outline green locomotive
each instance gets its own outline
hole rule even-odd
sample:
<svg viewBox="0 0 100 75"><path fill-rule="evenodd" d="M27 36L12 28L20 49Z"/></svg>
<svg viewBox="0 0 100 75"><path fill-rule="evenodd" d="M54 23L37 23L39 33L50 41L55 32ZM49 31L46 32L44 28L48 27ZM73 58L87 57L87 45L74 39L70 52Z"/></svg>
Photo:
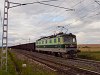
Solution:
<svg viewBox="0 0 100 75"><path fill-rule="evenodd" d="M61 32L62 33L58 33L58 34L45 37L43 37L37 40L36 43L36 50L41 52L45 52L49 53L54 54L57 56L65 57L72 58L77 56L77 51L78 53L77 47L77 43L76 36L74 34L70 33L68 34Z"/></svg>

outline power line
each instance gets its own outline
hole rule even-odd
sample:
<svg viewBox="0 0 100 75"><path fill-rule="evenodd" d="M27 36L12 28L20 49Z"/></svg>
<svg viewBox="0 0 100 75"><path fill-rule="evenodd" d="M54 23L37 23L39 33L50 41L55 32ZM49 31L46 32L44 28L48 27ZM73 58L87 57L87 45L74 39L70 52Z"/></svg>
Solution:
<svg viewBox="0 0 100 75"><path fill-rule="evenodd" d="M52 26L43 30L49 30L47 29L52 30L50 28L52 27L53 28ZM55 13L54 11L58 12L55 10L58 8L54 8L52 11ZM62 4L65 0L58 5L58 6L62 5ZM46 24L45 25L49 23L48 21L44 23ZM40 25L41 22L43 21L39 22ZM43 22L42 24L44 25ZM56 17L58 17L57 15ZM52 16L51 15L51 17L52 17ZM49 16L49 18L50 18L50 17Z"/></svg>
<svg viewBox="0 0 100 75"><path fill-rule="evenodd" d="M82 19L87 17L88 15L89 14L85 15L82 17L80 18ZM77 20L73 21L75 22L79 21ZM97 15L100 14L99 12ZM96 10L92 11L93 12ZM74 23L69 23L72 24ZM76 5L77 5L77 4L76 3Z"/></svg>
<svg viewBox="0 0 100 75"><path fill-rule="evenodd" d="M85 15L78 19L83 19L87 17L89 14L87 14ZM81 1L78 3L73 6L76 6L83 2L85 0ZM76 20L73 22L77 22L79 20ZM72 23L71 23L69 24L74 24ZM93 12L96 10L92 11ZM93 4L93 3L92 2L92 4Z"/></svg>
<svg viewBox="0 0 100 75"><path fill-rule="evenodd" d="M80 1L71 7L73 8L77 6L86 0L81 0L83 1Z"/></svg>
<svg viewBox="0 0 100 75"><path fill-rule="evenodd" d="M47 1L42 1L38 2L26 3L22 3L24 4L20 3L8 2L11 4L18 4L14 6L9 7L11 6L8 7L11 8L20 6L27 5L37 3L44 5L51 6L51 7L55 7L59 8L64 9L67 11L74 11L74 9L67 8L54 5L45 3L44 2L56 1L58 0L51 0Z"/></svg>
<svg viewBox="0 0 100 75"><path fill-rule="evenodd" d="M67 8L54 5L43 3L39 2L39 4L47 5L60 8L66 9L66 11L70 11L68 10L73 11L75 10L73 9L71 9Z"/></svg>
<svg viewBox="0 0 100 75"><path fill-rule="evenodd" d="M53 9L52 11L57 14L56 12L58 12L58 11L56 11L57 8ZM58 6L62 5L63 2L64 2L65 0L61 3ZM55 11L55 12L54 11ZM52 16L51 17L52 17ZM57 16L56 16L57 17Z"/></svg>
<svg viewBox="0 0 100 75"><path fill-rule="evenodd" d="M90 13L88 14L87 14L83 16L80 18L78 19L83 19L87 17ZM94 12L97 10L98 9L91 11L90 9L91 13ZM79 21L77 20L75 21L73 22L75 22ZM93 3L92 2L92 4L93 4ZM72 23L71 22L71 24L72 24Z"/></svg>
<svg viewBox="0 0 100 75"><path fill-rule="evenodd" d="M21 4L23 3L21 3L9 2L11 4L17 4L8 8L11 8L19 6L31 4L38 3L39 1L37 1L37 2L25 3ZM58 0L51 0L47 1L40 1L41 2L47 2L56 1Z"/></svg>
<svg viewBox="0 0 100 75"><path fill-rule="evenodd" d="M52 11L55 13L54 10L55 12L57 8L54 8ZM65 0L63 2L58 5L59 7ZM39 22L40 25L41 22L43 21ZM45 24L47 24L46 21ZM47 22L49 23L48 20ZM51 15L51 17L52 17L52 16ZM49 18L50 18L50 17L49 16ZM42 24L43 24L43 23L42 22Z"/></svg>
<svg viewBox="0 0 100 75"><path fill-rule="evenodd" d="M85 1L86 0L81 0L83 1L80 1L71 7L71 8L74 7L75 7L81 3ZM59 13L55 18L59 16L59 15L64 13L66 11ZM65 25L66 26L71 25L73 23L69 23L71 24ZM53 26L50 27L47 29L51 28ZM60 4L61 5L63 2ZM64 1L65 1L66 0L64 0ZM46 24L47 24L47 23L46 22ZM55 27L53 27L53 28L54 28ZM51 30L52 29L50 29L50 30Z"/></svg>
<svg viewBox="0 0 100 75"><path fill-rule="evenodd" d="M72 6L71 7L71 8L75 7L81 3L85 1L86 0L83 0L81 1L76 4ZM64 12L60 12L62 13L58 14L58 16L61 14L65 13ZM76 10L76 9L75 8L75 10Z"/></svg>
<svg viewBox="0 0 100 75"><path fill-rule="evenodd" d="M98 5L100 5L100 1L94 0Z"/></svg>
<svg viewBox="0 0 100 75"><path fill-rule="evenodd" d="M85 1L86 0L83 0L79 2L72 6L71 8L75 7L81 3ZM59 13L56 17L60 16L58 15L65 13L63 12ZM65 26L71 25L69 24Z"/></svg>

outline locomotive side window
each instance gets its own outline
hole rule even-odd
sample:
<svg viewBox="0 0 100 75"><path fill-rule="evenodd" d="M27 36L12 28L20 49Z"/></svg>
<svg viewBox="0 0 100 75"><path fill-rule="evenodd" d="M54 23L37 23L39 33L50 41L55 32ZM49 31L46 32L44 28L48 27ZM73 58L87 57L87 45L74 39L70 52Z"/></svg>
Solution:
<svg viewBox="0 0 100 75"><path fill-rule="evenodd" d="M46 45L47 44L47 40L45 40Z"/></svg>
<svg viewBox="0 0 100 75"><path fill-rule="evenodd" d="M49 42L52 43L52 42L51 38Z"/></svg>
<svg viewBox="0 0 100 75"><path fill-rule="evenodd" d="M38 43L41 44L41 41Z"/></svg>
<svg viewBox="0 0 100 75"><path fill-rule="evenodd" d="M42 41L42 44L44 44L44 41Z"/></svg>
<svg viewBox="0 0 100 75"><path fill-rule="evenodd" d="M56 43L56 39L54 39L54 43Z"/></svg>
<svg viewBox="0 0 100 75"><path fill-rule="evenodd" d="M58 38L58 42L60 42L60 38Z"/></svg>

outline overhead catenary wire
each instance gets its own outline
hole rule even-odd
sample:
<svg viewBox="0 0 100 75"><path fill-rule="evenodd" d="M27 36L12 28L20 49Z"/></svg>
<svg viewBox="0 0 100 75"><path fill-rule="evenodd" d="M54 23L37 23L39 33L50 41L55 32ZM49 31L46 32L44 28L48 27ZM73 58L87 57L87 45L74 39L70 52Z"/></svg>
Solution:
<svg viewBox="0 0 100 75"><path fill-rule="evenodd" d="M9 2L9 4L17 4L13 6L8 7L11 8L19 6L32 4L40 2L38 1L35 2L25 3L21 3ZM50 0L48 1L39 1L42 2L47 2L54 1L58 1L56 0Z"/></svg>
<svg viewBox="0 0 100 75"><path fill-rule="evenodd" d="M71 7L75 7L81 3L84 2L84 0L80 1ZM51 26L51 27L47 28L47 30L49 29L50 31L53 28L53 29L56 28L56 27L53 26L53 27ZM63 14L65 12L66 13L65 11L58 14L57 15L56 17L58 17L60 14ZM69 26L71 23L65 26ZM60 4L61 5L63 2ZM47 23L44 23L47 24ZM65 0L64 0L65 1ZM55 10L55 9L54 9ZM49 23L49 22L48 22ZM52 28L51 28L52 27Z"/></svg>
<svg viewBox="0 0 100 75"><path fill-rule="evenodd" d="M58 8L54 8L52 11L54 12L51 14L55 14L56 13L57 15L58 11L56 9ZM59 6L63 5L62 4L65 0L58 5ZM49 17L49 18L53 18L51 17L53 16ZM55 15L55 17L56 17L56 16ZM49 23L49 22L48 21L48 23Z"/></svg>
<svg viewBox="0 0 100 75"><path fill-rule="evenodd" d="M80 1L74 5L72 6L71 7L71 8L75 7L85 1L83 0L81 1ZM62 14L64 14L64 12L62 12L58 14L57 15L55 18ZM64 25L67 26L71 24L66 24L68 25ZM66 12L65 11L65 13L66 13Z"/></svg>
<svg viewBox="0 0 100 75"><path fill-rule="evenodd" d="M38 2L32 2L32 3L17 3L19 5L11 6L9 8L18 7L18 6L29 5L30 4L38 3L38 4L47 5L47 6L51 6L51 7L57 7L57 8L65 9L66 11L69 11L70 10L70 11L74 11L74 9L66 8L65 7L61 7L56 5L48 4L43 2L50 2L50 1L55 1L55 0L49 0L49 1L40 1L40 2L38 1ZM13 4L16 4L12 2L8 2ZM57 0L56 0L57 1Z"/></svg>
<svg viewBox="0 0 100 75"><path fill-rule="evenodd" d="M100 1L94 0L98 5L100 5Z"/></svg>
<svg viewBox="0 0 100 75"><path fill-rule="evenodd" d="M55 26L50 26L50 27L43 29L46 30L50 30L51 31L52 27L54 29L55 28L56 30L56 26L54 27ZM51 14L55 14L56 12L56 15L58 11L55 10L58 8L54 8L52 11L54 12ZM42 24L42 25L46 25L47 24L48 26L49 22L47 21L43 23ZM62 2L63 4L65 0L64 0L59 4L58 5L58 6L62 5ZM42 21L38 23L39 25ZM51 18L52 18L52 16L48 17Z"/></svg>
<svg viewBox="0 0 100 75"><path fill-rule="evenodd" d="M89 15L93 12L97 11L98 9L95 8L95 10L91 10L90 9L91 13L85 15L80 18L81 19L88 18L86 17L91 17L97 15L99 15L99 13L93 14L95 15L87 16Z"/></svg>
<svg viewBox="0 0 100 75"><path fill-rule="evenodd" d="M54 12L50 14L56 14L54 13L58 14L55 12L59 12L55 10L58 8L54 8L52 11ZM65 0L61 3L59 4L57 5L60 6ZM46 21L45 24L49 23L50 22ZM52 18L52 16L51 16L48 18ZM39 22L40 23L43 21ZM35 0L37 1L39 0ZM43 24L43 23L42 22L42 24Z"/></svg>
<svg viewBox="0 0 100 75"><path fill-rule="evenodd" d="M85 17L89 17L87 16L93 12L94 12L98 9L94 10L88 10L92 12L88 14L87 14L79 18L79 20L82 19L87 18ZM79 21L77 20L73 21L75 22ZM92 4L95 2L91 3ZM71 22L71 24L72 24L72 23Z"/></svg>
<svg viewBox="0 0 100 75"><path fill-rule="evenodd" d="M85 18L90 14L85 14L87 15L82 16L81 19ZM79 21L77 20L73 21L75 22ZM75 5L77 5L81 3L80 1L78 4ZM96 10L92 11L93 12ZM74 23L69 23L72 24ZM96 15L98 15L97 13ZM83 1L82 0L82 2L83 2Z"/></svg>
<svg viewBox="0 0 100 75"><path fill-rule="evenodd" d="M97 11L98 9L96 9L97 7L91 10L91 9L88 9L90 11L91 11L89 14L87 14L81 17L81 19L88 17L89 14L91 14L93 12ZM95 1L93 1L93 3L90 4L94 4ZM88 5L86 7L87 7ZM83 13L81 12L81 13ZM83 9L82 10L83 10ZM94 9L95 9L95 10ZM81 10L80 11L81 11ZM79 14L80 15L80 14ZM97 14L96 14L97 15Z"/></svg>
<svg viewBox="0 0 100 75"><path fill-rule="evenodd" d="M85 18L90 17L97 15L99 15L99 13L96 14L91 16L87 16L89 15L96 11L97 10L99 9L93 8L96 10L91 9L93 10L88 10L92 12L85 15L80 18L79 19L80 20L81 18L81 20ZM75 22L79 21L78 20L77 18L77 20L73 21ZM74 32L72 33L77 33L78 31ZM72 22L71 24L73 24ZM93 3L92 2L92 4L93 4Z"/></svg>
<svg viewBox="0 0 100 75"><path fill-rule="evenodd" d="M85 0L81 1L75 5L75 6L79 4ZM46 2L48 1L43 1Z"/></svg>
<svg viewBox="0 0 100 75"><path fill-rule="evenodd" d="M81 0L83 1L79 1L79 2L72 6L71 7L73 8L77 6L86 0Z"/></svg>
<svg viewBox="0 0 100 75"><path fill-rule="evenodd" d="M70 7L73 8L74 8L85 1L86 0L82 0L80 1L74 5ZM81 12L81 13L84 12L82 8L80 11L80 12L78 11L79 14ZM74 11L77 12L77 8L76 10L75 8L76 11ZM71 13L70 15L72 15ZM93 3L92 2L92 4L93 4ZM87 4L87 6L88 6L88 5ZM73 12L73 13L74 13L74 12Z"/></svg>
<svg viewBox="0 0 100 75"><path fill-rule="evenodd" d="M81 1L78 3L73 6L76 6L83 2L85 0ZM81 17L82 18L86 17L88 15ZM76 19L75 23L77 21Z"/></svg>
<svg viewBox="0 0 100 75"><path fill-rule="evenodd" d="M72 6L71 7L71 8L75 7L84 1L85 0L83 0L81 1L76 4ZM64 14L64 12L62 12L57 15L58 16L62 14ZM65 11L65 13L66 13L66 12ZM73 13L74 13L74 12L73 11Z"/></svg>

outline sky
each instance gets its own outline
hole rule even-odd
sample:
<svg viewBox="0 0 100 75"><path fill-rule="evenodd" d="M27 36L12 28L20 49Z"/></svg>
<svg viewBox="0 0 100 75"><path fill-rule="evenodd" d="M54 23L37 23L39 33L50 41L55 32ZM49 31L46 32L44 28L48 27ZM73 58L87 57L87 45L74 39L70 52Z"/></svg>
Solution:
<svg viewBox="0 0 100 75"><path fill-rule="evenodd" d="M8 45L15 45L25 43L34 42L38 39L44 36L52 35L60 31L60 28L57 28L57 26L65 26L66 30L64 29L65 32L68 29L67 33L72 33L76 35L77 36L77 40L78 44L100 44L100 9L100 5L93 0L59 0L53 1L53 0L50 2L42 2L44 3L57 6L63 7L71 9L74 9L74 11L68 10L61 8L45 5L37 3L31 4L32 5L21 6L9 9L9 17L8 22L9 20L8 29ZM0 45L1 47L2 37L2 22L3 16L4 0L0 0ZM13 1L15 0L9 0L10 2L21 3L28 3L40 1L48 1L46 0L19 0ZM15 4L10 4L10 6L13 6Z"/></svg>

